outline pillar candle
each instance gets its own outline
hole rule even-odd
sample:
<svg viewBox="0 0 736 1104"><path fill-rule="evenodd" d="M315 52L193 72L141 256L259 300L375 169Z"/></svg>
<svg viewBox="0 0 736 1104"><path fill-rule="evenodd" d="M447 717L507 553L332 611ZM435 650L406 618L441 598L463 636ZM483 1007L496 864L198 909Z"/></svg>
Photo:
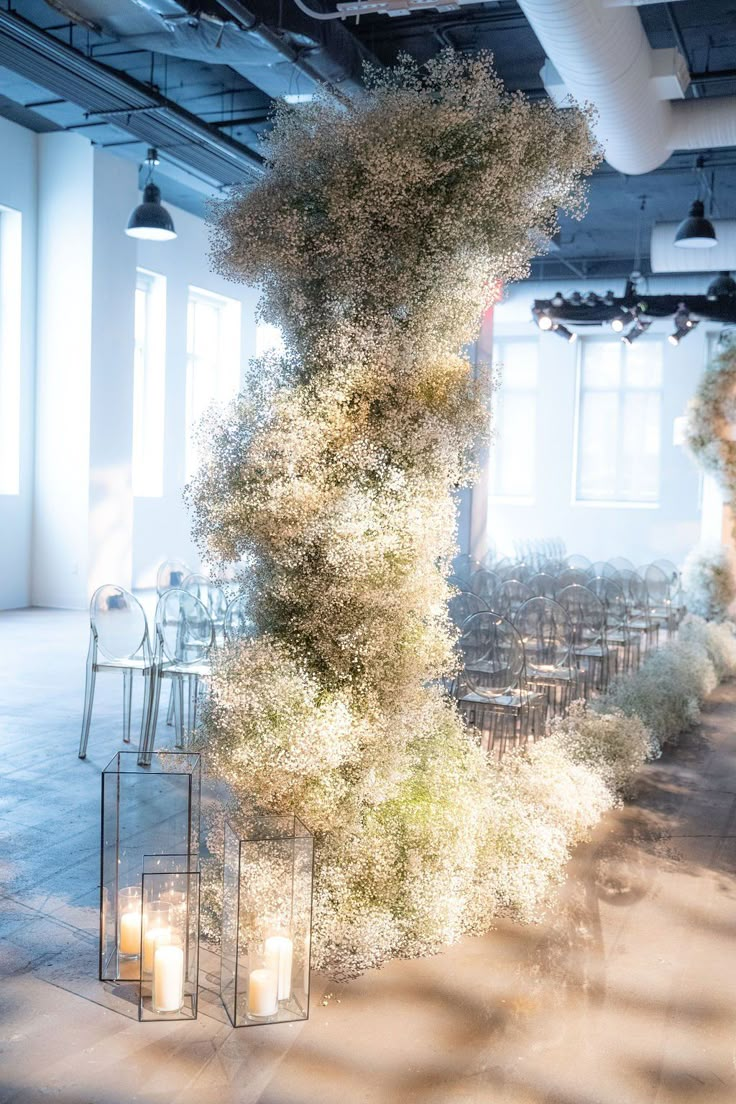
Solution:
<svg viewBox="0 0 736 1104"><path fill-rule="evenodd" d="M293 947L291 939L282 935L272 935L265 940L266 965L278 975L278 1000L288 1000L291 995L291 982Z"/></svg>
<svg viewBox="0 0 736 1104"><path fill-rule="evenodd" d="M119 949L121 954L132 956L139 956L141 949L141 913L140 908L137 910L124 912L120 917L120 930Z"/></svg>
<svg viewBox="0 0 736 1104"><path fill-rule="evenodd" d="M155 926L146 930L143 939L142 968L145 973L151 973L153 968L154 954L157 947L171 944L171 928L160 926Z"/></svg>
<svg viewBox="0 0 736 1104"><path fill-rule="evenodd" d="M155 1012L178 1012L183 1005L184 973L184 953L181 947L169 944L157 947L154 952L153 964L152 1004Z"/></svg>
<svg viewBox="0 0 736 1104"><path fill-rule="evenodd" d="M247 1004L247 1013L252 1016L263 1017L274 1015L278 1010L278 974L270 968L259 968L252 971L249 976Z"/></svg>

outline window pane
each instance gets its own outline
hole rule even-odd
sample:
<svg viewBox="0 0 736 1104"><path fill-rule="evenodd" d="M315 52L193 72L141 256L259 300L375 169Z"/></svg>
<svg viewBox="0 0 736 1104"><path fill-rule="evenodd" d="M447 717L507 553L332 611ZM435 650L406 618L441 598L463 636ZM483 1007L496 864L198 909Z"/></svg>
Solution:
<svg viewBox="0 0 736 1104"><path fill-rule="evenodd" d="M536 474L536 396L538 352L536 342L512 341L501 341L494 346L494 364L502 368L501 386L494 399L494 437L490 459L490 482L491 494L499 497L532 498L535 492Z"/></svg>
<svg viewBox="0 0 736 1104"><path fill-rule="evenodd" d="M583 395L581 402L578 468L578 497L584 499L607 499L615 497L616 479L618 420L618 396L616 392L591 392Z"/></svg>
<svg viewBox="0 0 736 1104"><path fill-rule="evenodd" d="M589 341L583 345L579 418L577 478L577 498L583 500L638 502L657 502L659 490L662 351L660 342L642 340L629 348L618 342Z"/></svg>
<svg viewBox="0 0 736 1104"><path fill-rule="evenodd" d="M620 381L620 369L621 343L594 340L583 343L583 385L586 390L618 388Z"/></svg>
<svg viewBox="0 0 736 1104"><path fill-rule="evenodd" d="M213 403L227 401L236 395L240 384L240 302L195 288L189 288L187 339L186 431L186 477L191 478L199 463L194 436L197 424Z"/></svg>
<svg viewBox="0 0 736 1104"><path fill-rule="evenodd" d="M166 279L159 275L139 270L135 295L133 407L132 483L134 496L157 497L163 495L166 319Z"/></svg>

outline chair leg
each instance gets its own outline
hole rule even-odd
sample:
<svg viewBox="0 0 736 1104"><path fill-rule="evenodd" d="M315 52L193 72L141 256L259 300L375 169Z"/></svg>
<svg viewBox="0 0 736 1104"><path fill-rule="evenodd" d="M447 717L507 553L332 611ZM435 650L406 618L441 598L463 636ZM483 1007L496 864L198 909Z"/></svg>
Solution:
<svg viewBox="0 0 736 1104"><path fill-rule="evenodd" d="M132 671L128 669L123 671L123 742L130 744L130 739L131 717L132 695Z"/></svg>
<svg viewBox="0 0 736 1104"><path fill-rule="evenodd" d="M148 694L148 708L144 712L138 762L139 766L150 766L155 740L158 711L160 702L161 678L154 666L150 675Z"/></svg>
<svg viewBox="0 0 736 1104"><path fill-rule="evenodd" d="M94 643L91 641L87 659L85 687L85 696L81 735L78 755L80 759L85 759L87 750L95 688L96 676Z"/></svg>
<svg viewBox="0 0 736 1104"><path fill-rule="evenodd" d="M184 713L184 689L183 684L184 676L176 676L172 681L172 687L175 691L175 746L180 749L184 747L184 732L185 728Z"/></svg>
<svg viewBox="0 0 736 1104"><path fill-rule="evenodd" d="M199 684L199 676L195 675L189 677L188 684L188 732L189 734L188 743L191 742L191 736L196 728Z"/></svg>
<svg viewBox="0 0 736 1104"><path fill-rule="evenodd" d="M166 722L169 727L175 724L176 693L175 688L175 680L172 680L168 705Z"/></svg>
<svg viewBox="0 0 736 1104"><path fill-rule="evenodd" d="M144 678L144 685L143 700L139 741L139 752L143 752L145 744L151 706L152 680L150 671L144 670L143 674Z"/></svg>

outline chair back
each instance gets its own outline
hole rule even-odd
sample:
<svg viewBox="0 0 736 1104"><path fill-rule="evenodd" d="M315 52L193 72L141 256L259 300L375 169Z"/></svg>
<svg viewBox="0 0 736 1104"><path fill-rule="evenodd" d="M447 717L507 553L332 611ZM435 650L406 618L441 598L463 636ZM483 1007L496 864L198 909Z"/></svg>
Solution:
<svg viewBox="0 0 736 1104"><path fill-rule="evenodd" d="M182 588L199 600L205 607L215 624L222 625L228 604L225 594L222 588L201 573L191 573L181 584Z"/></svg>
<svg viewBox="0 0 736 1104"><path fill-rule="evenodd" d="M499 580L497 576L494 572L484 569L480 569L473 574L465 585L465 588L468 589L482 600L485 606L490 608L494 594L499 584Z"/></svg>
<svg viewBox="0 0 736 1104"><path fill-rule="evenodd" d="M639 574L643 576L650 604L655 607L661 608L669 603L671 594L671 582L664 570L656 564L651 564L640 570Z"/></svg>
<svg viewBox="0 0 736 1104"><path fill-rule="evenodd" d="M182 587L184 580L192 573L190 568L184 561L173 559L162 562L157 570L156 587L157 593L159 597L169 589L178 588Z"/></svg>
<svg viewBox="0 0 736 1104"><path fill-rule="evenodd" d="M554 599L558 589L557 579L552 575L545 572L539 572L530 578L527 584L533 596Z"/></svg>
<svg viewBox="0 0 736 1104"><path fill-rule="evenodd" d="M569 569L580 570L587 572L591 565L589 558L579 554L570 554L565 557L565 564Z"/></svg>
<svg viewBox="0 0 736 1104"><path fill-rule="evenodd" d="M90 625L96 637L98 649L107 659L121 661L149 654L148 626L145 613L141 605L133 595L122 587L112 584L104 584L95 590L90 602Z"/></svg>
<svg viewBox="0 0 736 1104"><path fill-rule="evenodd" d="M179 588L166 591L158 601L155 618L157 647L157 658L179 666L195 665L208 660L214 641L214 625L206 607L193 594Z"/></svg>
<svg viewBox="0 0 736 1104"><path fill-rule="evenodd" d="M528 673L533 673L535 668L546 667L562 668L571 666L571 652L573 641L573 628L569 617L565 610L558 602L545 597L533 597L526 601L516 612L513 623L523 642Z"/></svg>
<svg viewBox="0 0 736 1104"><path fill-rule="evenodd" d="M521 605L534 595L527 584L517 579L502 582L495 592L492 603L493 611L513 622L514 615Z"/></svg>
<svg viewBox="0 0 736 1104"><path fill-rule="evenodd" d="M248 600L243 594L234 598L228 605L224 616L223 631L225 643L229 643L241 639L247 639L255 636L257 630L251 615Z"/></svg>
<svg viewBox="0 0 736 1104"><path fill-rule="evenodd" d="M566 588L574 585L585 586L589 580L589 575L588 571L578 568L566 568L559 572L557 578L558 592Z"/></svg>
<svg viewBox="0 0 736 1104"><path fill-rule="evenodd" d="M606 612L602 600L585 586L574 584L560 591L557 600L569 616L573 629L575 644L593 644L602 641L605 633L606 621Z"/></svg>
<svg viewBox="0 0 736 1104"><path fill-rule="evenodd" d="M481 568L481 564L468 554L461 554L454 559L452 565L452 570L454 575L462 579L468 580L477 571Z"/></svg>
<svg viewBox="0 0 736 1104"><path fill-rule="evenodd" d="M606 629L618 629L625 626L628 618L628 604L623 587L615 578L598 577L588 582L588 587L603 603L606 613Z"/></svg>
<svg viewBox="0 0 736 1104"><path fill-rule="evenodd" d="M497 697L520 689L524 675L524 648L518 632L509 621L491 612L481 612L471 616L465 623L457 645L463 664L463 682L473 692L483 697Z"/></svg>

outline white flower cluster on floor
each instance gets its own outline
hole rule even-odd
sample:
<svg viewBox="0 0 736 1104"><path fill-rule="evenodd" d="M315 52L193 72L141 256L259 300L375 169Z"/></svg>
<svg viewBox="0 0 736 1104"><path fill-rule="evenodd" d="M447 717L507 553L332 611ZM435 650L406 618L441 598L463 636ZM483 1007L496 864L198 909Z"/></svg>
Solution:
<svg viewBox="0 0 736 1104"><path fill-rule="evenodd" d="M488 424L483 385L459 350L476 336L480 317L504 282L524 275L543 235L553 232L559 207L580 211L582 177L596 162L585 113L505 94L486 57L463 58L447 51L422 69L406 59L394 70L370 74L367 93L341 105L321 96L309 105L279 107L266 149L270 167L261 184L219 205L213 254L219 271L262 288L261 315L284 331L287 352L255 363L241 398L203 429L209 455L189 490L198 538L210 560L241 564L240 582L250 597L258 637L227 648L216 665L202 739L211 772L229 785L235 808L295 812L317 835L313 961L345 977L394 956L427 953L470 932L482 931L500 910L533 917L550 883L560 878L570 848L616 799L633 771L657 747L618 687L622 710L596 714L577 707L548 740L495 762L486 756L438 685L455 663L447 610L449 565L455 550L452 490L471 478L474 442ZM639 678L674 688L692 659L685 705L670 709L673 729L711 683L712 667L702 643L694 640L647 660Z"/></svg>

